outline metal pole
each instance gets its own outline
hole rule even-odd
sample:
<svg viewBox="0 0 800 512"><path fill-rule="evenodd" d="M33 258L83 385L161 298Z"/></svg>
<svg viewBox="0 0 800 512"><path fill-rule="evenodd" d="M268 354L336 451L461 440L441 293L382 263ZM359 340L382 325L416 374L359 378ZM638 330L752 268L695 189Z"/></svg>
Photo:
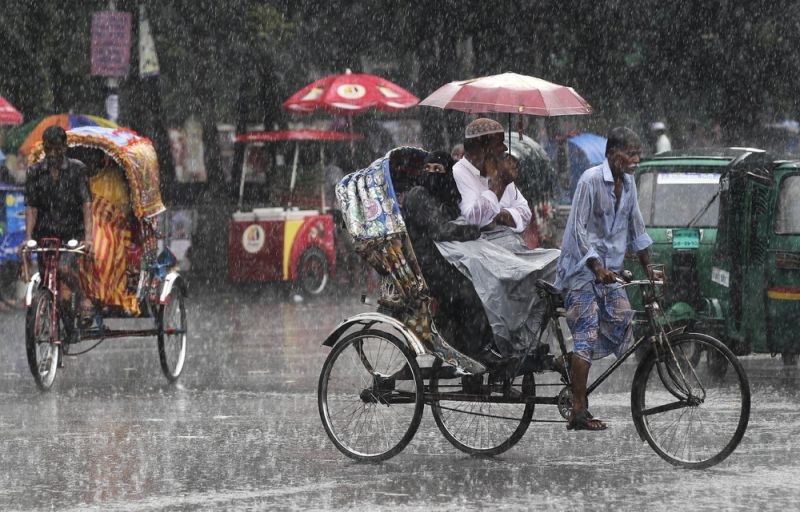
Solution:
<svg viewBox="0 0 800 512"><path fill-rule="evenodd" d="M299 156L299 142L297 142L295 146L294 156L290 181L290 187L289 196L288 207L292 207L293 193L294 189L296 180L297 171Z"/></svg>
<svg viewBox="0 0 800 512"><path fill-rule="evenodd" d="M245 183L246 167L244 161L244 157L243 159L241 173L239 188L239 192L238 205L237 211L241 212L243 205L243 194Z"/></svg>
<svg viewBox="0 0 800 512"><path fill-rule="evenodd" d="M105 102L106 115L109 120L116 123L119 117L119 98L118 93L119 79L116 77L107 77L106 85L107 87L107 94ZM116 4L115 0L109 0L108 6L109 11L116 11Z"/></svg>
<svg viewBox="0 0 800 512"><path fill-rule="evenodd" d="M326 207L326 198L325 189L327 184L326 181L325 171L324 152L324 144L320 142L320 167L322 180L320 185L321 201L321 208L320 213L325 213L327 208Z"/></svg>

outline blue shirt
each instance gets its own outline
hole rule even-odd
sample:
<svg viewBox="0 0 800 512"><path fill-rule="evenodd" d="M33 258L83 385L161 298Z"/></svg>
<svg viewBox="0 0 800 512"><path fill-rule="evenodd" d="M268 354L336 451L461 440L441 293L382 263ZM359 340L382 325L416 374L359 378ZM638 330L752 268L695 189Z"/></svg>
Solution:
<svg viewBox="0 0 800 512"><path fill-rule="evenodd" d="M646 231L644 221L639 208L635 182L632 175L624 174L622 193L619 204L615 209L614 179L607 160L600 165L586 170L578 182L564 234L561 253L558 262L555 286L563 291L581 289L595 281L595 274L585 265L589 259L599 259L604 268L617 272L621 271L626 250L634 252L645 249L653 243Z"/></svg>

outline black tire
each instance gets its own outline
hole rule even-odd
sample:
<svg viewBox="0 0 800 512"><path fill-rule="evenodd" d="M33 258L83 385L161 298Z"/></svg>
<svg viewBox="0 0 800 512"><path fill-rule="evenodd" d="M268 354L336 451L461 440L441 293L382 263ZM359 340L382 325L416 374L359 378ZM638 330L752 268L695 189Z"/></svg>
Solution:
<svg viewBox="0 0 800 512"><path fill-rule="evenodd" d="M432 400L430 405L435 422L446 439L458 449L471 455L492 456L505 452L516 444L523 437L529 426L534 412L534 402L525 403L523 398L533 398L535 394L535 382L533 373L514 379L507 379L498 384L489 385L489 373L475 376L440 379L438 374L443 362L437 359L434 363L429 384L431 394L444 393L470 393L470 388L480 387L482 391L472 391L469 401L447 400ZM498 400L509 396L509 390L519 397L519 402L503 403ZM491 401L492 397L499 401Z"/></svg>
<svg viewBox="0 0 800 512"><path fill-rule="evenodd" d="M159 305L157 315L158 337L158 350L162 371L170 383L176 381L181 374L185 361L188 325L187 324L185 304L185 295L182 289L176 284L169 293L166 303Z"/></svg>
<svg viewBox="0 0 800 512"><path fill-rule="evenodd" d="M61 354L60 348L55 342L58 336L58 317L54 327L52 319L54 304L54 298L51 292L45 289L36 290L31 306L26 311L26 354L30 370L39 389L45 391L50 390L54 382Z"/></svg>
<svg viewBox="0 0 800 512"><path fill-rule="evenodd" d="M685 333L671 337L670 342L674 356L666 354L663 362L658 362L654 352L638 365L633 379L631 403L633 420L639 434L659 456L675 466L693 469L707 468L721 462L733 452L742 439L749 421L751 397L748 379L741 364L731 350L714 338L698 333ZM698 350L703 350L714 364L691 365L691 355ZM721 372L719 368L723 363L726 369Z"/></svg>
<svg viewBox="0 0 800 512"><path fill-rule="evenodd" d="M351 334L336 344L323 365L318 386L318 405L321 419L327 434L335 446L348 457L361 461L381 461L395 456L407 446L418 429L423 413L423 383L420 370L413 353L395 337L379 331L369 330Z"/></svg>
<svg viewBox="0 0 800 512"><path fill-rule="evenodd" d="M781 352L782 361L784 366L798 366L798 353L788 352Z"/></svg>
<svg viewBox="0 0 800 512"><path fill-rule="evenodd" d="M327 290L330 279L329 263L328 259L324 252L318 247L308 247L302 254L299 260L297 271L297 280L301 291L310 296L318 296L323 294Z"/></svg>

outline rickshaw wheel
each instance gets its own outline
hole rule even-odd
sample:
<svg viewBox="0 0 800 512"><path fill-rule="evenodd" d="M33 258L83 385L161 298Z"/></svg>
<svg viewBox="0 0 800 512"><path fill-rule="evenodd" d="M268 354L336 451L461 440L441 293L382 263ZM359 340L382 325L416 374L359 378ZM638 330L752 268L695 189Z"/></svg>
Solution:
<svg viewBox="0 0 800 512"><path fill-rule="evenodd" d="M159 306L157 319L158 323L158 343L159 357L163 373L170 382L177 380L181 373L185 362L187 331L187 322L185 304L185 295L179 287L175 287L170 291L166 303Z"/></svg>
<svg viewBox="0 0 800 512"><path fill-rule="evenodd" d="M54 298L51 292L45 289L41 289L36 292L31 305L26 312L26 353L30 370L39 389L46 391L50 389L54 382L61 354L58 346L55 342L58 333L52 332L53 323L52 319L54 304Z"/></svg>
<svg viewBox="0 0 800 512"><path fill-rule="evenodd" d="M631 404L633 420L638 432L657 454L671 464L690 469L700 469L710 467L722 461L736 449L746 431L750 413L750 389L747 377L741 364L731 350L715 338L698 333L685 333L670 337L671 353L663 354L660 362L654 351L637 367L632 384ZM696 365L691 362L691 355L700 350L707 353L710 361L718 361L715 365L701 363Z"/></svg>
<svg viewBox="0 0 800 512"><path fill-rule="evenodd" d="M441 360L437 359L433 365L429 386L431 395L444 394L450 395L447 399L431 400L431 410L437 426L447 440L458 449L471 455L493 456L505 452L522 439L530 424L534 410L534 402L524 400L535 396L535 382L533 373L496 383L489 382L489 374L440 380L438 371L442 366ZM458 400L458 395L463 395L465 400Z"/></svg>
<svg viewBox="0 0 800 512"><path fill-rule="evenodd" d="M361 461L379 461L388 459L401 452L409 443L418 429L424 409L422 376L414 354L397 338L383 331L367 330L351 334L335 345L323 365L318 385L318 407L325 431L337 449L350 458Z"/></svg>
<svg viewBox="0 0 800 512"><path fill-rule="evenodd" d="M329 279L329 267L328 260L324 252L316 247L310 247L303 252L300 258L297 271L297 278L302 291L311 296L317 296L322 294L327 287Z"/></svg>

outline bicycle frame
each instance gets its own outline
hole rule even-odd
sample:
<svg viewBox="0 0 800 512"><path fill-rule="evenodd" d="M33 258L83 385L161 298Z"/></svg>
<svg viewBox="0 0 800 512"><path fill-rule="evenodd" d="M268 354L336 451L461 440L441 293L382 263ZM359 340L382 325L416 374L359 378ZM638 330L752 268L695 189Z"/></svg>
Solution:
<svg viewBox="0 0 800 512"><path fill-rule="evenodd" d="M58 266L60 258L61 248L61 241L57 238L42 238L40 247L30 250L25 249L28 254L23 255L23 267L26 280L30 280L30 272L28 268L28 255L32 252L36 252L42 260L44 275L39 277L42 277L38 287L46 289L52 294L53 298L50 315L50 321L51 333L59 333L58 326L58 300L59 296L58 283ZM52 340L54 344L59 345L63 344L61 338Z"/></svg>
<svg viewBox="0 0 800 512"><path fill-rule="evenodd" d="M664 338L683 329L672 330L670 325L670 332L664 332L663 327L655 320L662 310L655 291L655 285L662 283L648 281L633 281L628 283L620 284L622 288L633 285L652 286L650 293L643 294L646 299L645 309L648 325L648 333L633 341L627 350L593 381L587 386L586 395L588 396L599 386L644 343L648 337ZM557 339L562 355L566 356L568 352L559 319L565 317L565 310L552 303L548 307L548 311L544 324L546 329L550 329ZM566 385L571 385L570 361L566 357L564 362L568 377ZM654 347L659 351L660 343L654 343Z"/></svg>

